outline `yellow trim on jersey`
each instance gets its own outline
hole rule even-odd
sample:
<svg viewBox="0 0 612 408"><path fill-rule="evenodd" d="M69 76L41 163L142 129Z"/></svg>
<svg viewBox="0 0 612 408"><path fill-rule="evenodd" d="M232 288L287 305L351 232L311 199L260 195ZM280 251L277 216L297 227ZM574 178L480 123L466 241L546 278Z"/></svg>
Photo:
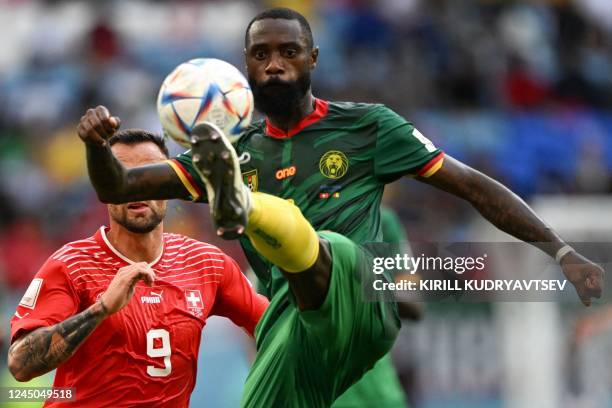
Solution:
<svg viewBox="0 0 612 408"><path fill-rule="evenodd" d="M177 175L184 186L191 196L193 201L197 201L200 197L198 190L190 181L188 177L184 173L184 169L177 163L173 160L165 160L166 163L170 165L170 166L174 171Z"/></svg>
<svg viewBox="0 0 612 408"><path fill-rule="evenodd" d="M437 172L442 166L444 161L444 157L442 157L429 169L423 174L422 173L421 177L427 178L431 176Z"/></svg>

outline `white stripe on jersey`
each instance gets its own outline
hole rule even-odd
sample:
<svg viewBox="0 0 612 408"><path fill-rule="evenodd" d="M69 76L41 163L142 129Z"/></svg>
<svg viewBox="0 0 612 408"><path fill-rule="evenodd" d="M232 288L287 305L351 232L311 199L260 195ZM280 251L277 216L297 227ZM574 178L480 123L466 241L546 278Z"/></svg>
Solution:
<svg viewBox="0 0 612 408"><path fill-rule="evenodd" d="M166 248L185 248L183 249L194 247L192 246L197 245L205 249L216 250L217 252L221 252L218 248L212 245L198 241L190 240L189 241L185 241L177 245L170 245Z"/></svg>
<svg viewBox="0 0 612 408"><path fill-rule="evenodd" d="M158 277L165 279L189 274L198 273L206 269L224 269L223 267L213 266L208 266L194 271L179 273L179 274L164 276L160 274L160 276Z"/></svg>
<svg viewBox="0 0 612 408"><path fill-rule="evenodd" d="M92 279L88 280L84 278L89 278L89 276L87 275L81 275L74 278L75 279L84 279L80 282L78 282L72 281L75 283L94 282L107 282L111 280L109 279ZM105 276L104 274L103 276Z"/></svg>
<svg viewBox="0 0 612 408"><path fill-rule="evenodd" d="M198 247L185 252L178 253L175 257L173 253L173 255L165 254L167 257L174 256L173 260L179 257L185 256L195 251L206 249L209 249L207 248L202 248ZM206 254L213 255L222 255L222 253L218 252L203 252L200 254L204 255Z"/></svg>
<svg viewBox="0 0 612 408"><path fill-rule="evenodd" d="M74 282L75 285L79 285L91 283L96 283L100 284L103 283L107 284L110 283L110 280L82 280L84 281L80 281ZM100 286L99 284L98 286Z"/></svg>
<svg viewBox="0 0 612 408"><path fill-rule="evenodd" d="M174 280L168 283L173 283L193 280L208 276L223 276L223 274L215 273L211 273L207 274L203 274L203 275L192 278L178 280Z"/></svg>
<svg viewBox="0 0 612 408"><path fill-rule="evenodd" d="M79 275L74 277L73 279L84 278L84 277L99 276L112 277L117 276L114 274L82 274L84 275Z"/></svg>
<svg viewBox="0 0 612 408"><path fill-rule="evenodd" d="M197 288L203 285L210 284L218 284L222 282L220 281L215 280L211 280L209 281L202 282L196 283L186 283L180 284L181 289L182 288L190 287L192 286ZM158 288L171 287L175 287L178 285L170 285L163 284L161 285L154 285L150 287L147 286L147 288Z"/></svg>
<svg viewBox="0 0 612 408"><path fill-rule="evenodd" d="M91 246L93 247L83 248L83 250L80 249L67 253L55 258L56 259L63 262L72 258L76 256L86 254L89 256L92 256L84 250L101 249L101 247L99 246Z"/></svg>
<svg viewBox="0 0 612 408"><path fill-rule="evenodd" d="M78 267L78 266L72 270L67 274L71 275L84 270L93 270L106 271L110 271L115 272L118 268L113 266L107 267L98 266L92 267Z"/></svg>
<svg viewBox="0 0 612 408"><path fill-rule="evenodd" d="M200 258L198 254L181 261L171 262L160 262L159 265L163 264L165 268L166 267L171 267L179 264L183 264L193 259L197 259ZM205 258L200 261L195 263L183 266L183 268L187 268L196 265L205 261L218 262L225 262L225 260L221 259L207 258Z"/></svg>
<svg viewBox="0 0 612 408"><path fill-rule="evenodd" d="M86 259L76 261L68 265L67 266L68 269L71 269L76 265L83 263L94 263L98 264L111 265L118 268L121 264L120 262L116 262L111 258L103 258L105 259L100 258L93 260L91 260L87 258L84 258Z"/></svg>
<svg viewBox="0 0 612 408"><path fill-rule="evenodd" d="M51 255L51 258L58 256L62 253L66 253L68 251L73 250L77 250L81 248L80 245L84 245L97 244L97 243L94 238L90 238L86 239L72 242L65 245L59 249Z"/></svg>

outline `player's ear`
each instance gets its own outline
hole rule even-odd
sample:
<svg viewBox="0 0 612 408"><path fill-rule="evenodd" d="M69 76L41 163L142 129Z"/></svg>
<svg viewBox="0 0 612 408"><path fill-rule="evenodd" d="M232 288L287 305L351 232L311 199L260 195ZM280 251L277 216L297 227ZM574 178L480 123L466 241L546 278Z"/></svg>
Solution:
<svg viewBox="0 0 612 408"><path fill-rule="evenodd" d="M310 60L311 58L310 65L311 70L315 68L317 64L319 52L319 48L315 46L311 51Z"/></svg>

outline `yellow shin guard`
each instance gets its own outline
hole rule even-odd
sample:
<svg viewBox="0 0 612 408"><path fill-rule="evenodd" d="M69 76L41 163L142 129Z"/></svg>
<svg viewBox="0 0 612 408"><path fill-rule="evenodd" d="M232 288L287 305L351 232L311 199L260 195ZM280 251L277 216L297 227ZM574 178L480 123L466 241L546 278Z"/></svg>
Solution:
<svg viewBox="0 0 612 408"><path fill-rule="evenodd" d="M318 236L313 228L303 215L298 207L288 201L268 194L255 192L251 194L251 209L248 220L246 234L257 251L271 262L286 272L295 273L309 269L315 262L318 256L319 248Z"/></svg>

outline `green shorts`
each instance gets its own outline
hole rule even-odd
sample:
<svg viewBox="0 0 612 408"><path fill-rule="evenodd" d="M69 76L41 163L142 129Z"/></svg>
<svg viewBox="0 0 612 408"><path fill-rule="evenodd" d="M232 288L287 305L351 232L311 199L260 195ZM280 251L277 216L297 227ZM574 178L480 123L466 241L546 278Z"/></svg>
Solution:
<svg viewBox="0 0 612 408"><path fill-rule="evenodd" d="M363 285L370 285L374 278L366 251L342 235L329 232L319 232L320 236L329 242L332 259L332 269L329 290L322 306L316 311L298 311L287 283L274 295L255 332L258 350L255 361L246 382L240 406L253 408L294 407L314 408L327 407L390 350L396 338L400 325L396 304L382 300L364 301Z"/></svg>

